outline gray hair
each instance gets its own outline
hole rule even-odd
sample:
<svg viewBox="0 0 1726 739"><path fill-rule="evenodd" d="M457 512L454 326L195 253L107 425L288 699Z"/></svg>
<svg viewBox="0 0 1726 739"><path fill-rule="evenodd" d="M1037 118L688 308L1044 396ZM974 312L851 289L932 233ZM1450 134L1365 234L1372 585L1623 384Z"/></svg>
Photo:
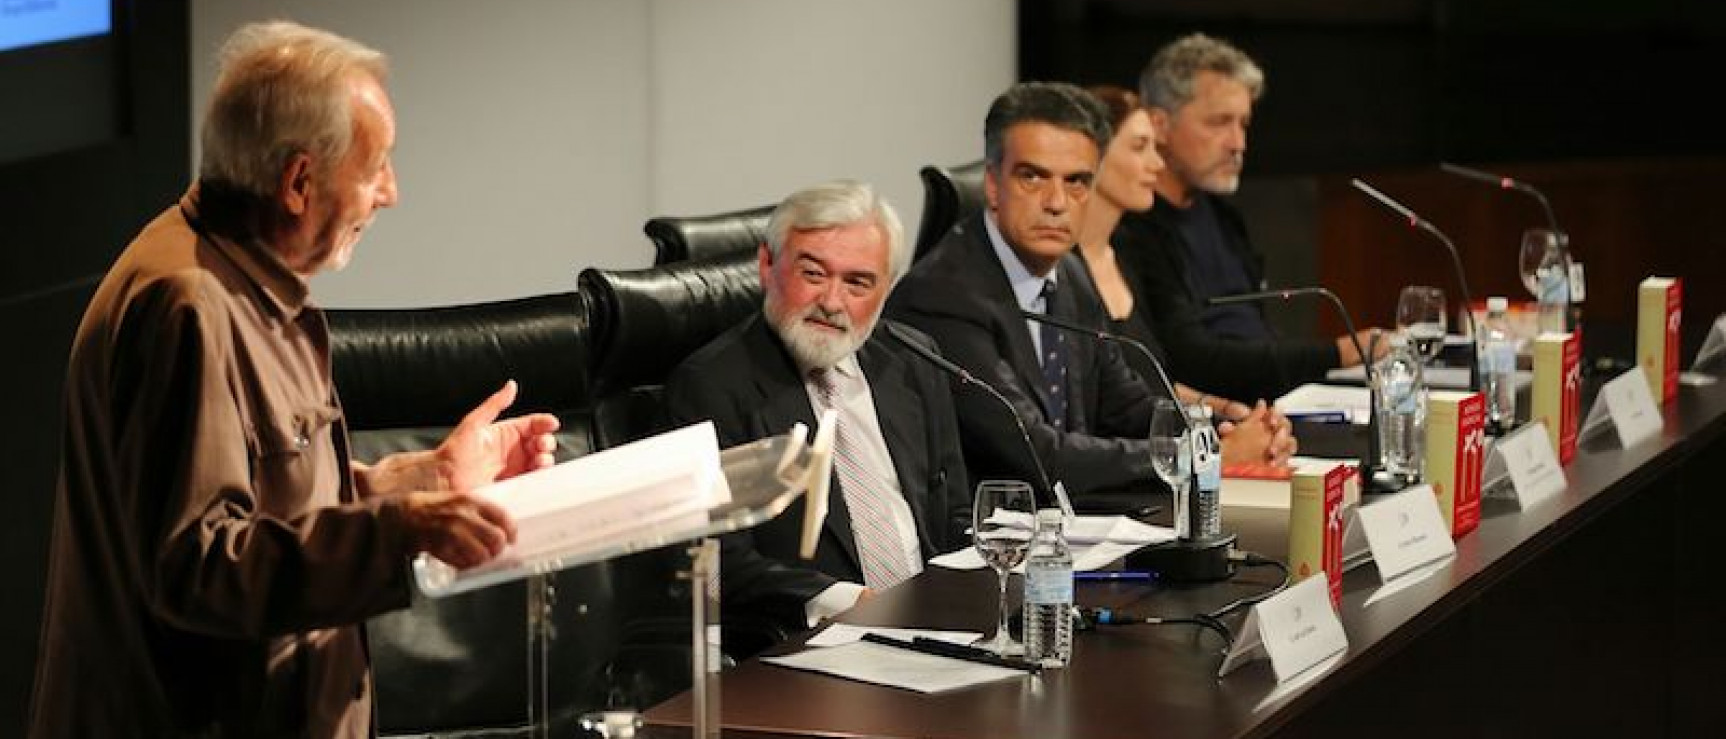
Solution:
<svg viewBox="0 0 1726 739"><path fill-rule="evenodd" d="M368 75L382 84L387 75L387 60L382 53L341 36L288 21L245 24L223 44L220 69L201 131L202 157L199 170L200 179L260 197L276 195L281 174L288 161L297 154L309 154L321 171L327 171L345 156L352 142L351 99L348 83L357 74Z"/></svg>
<svg viewBox="0 0 1726 739"><path fill-rule="evenodd" d="M1100 155L1106 149L1112 134L1107 110L1093 95L1072 84L1055 82L1021 82L1010 87L993 101L986 116L984 128L985 148L985 161L990 168L998 170L1004 156L1004 139L1006 130L1016 124L1029 122L1044 123L1084 134L1093 141Z"/></svg>
<svg viewBox="0 0 1726 739"><path fill-rule="evenodd" d="M1209 71L1233 80L1247 88L1252 100L1258 100L1266 90L1263 70L1244 52L1225 41L1196 32L1165 45L1154 55L1141 74L1139 82L1139 93L1145 105L1173 113L1193 100L1195 79L1201 71Z"/></svg>
<svg viewBox="0 0 1726 739"><path fill-rule="evenodd" d="M837 180L801 189L787 196L774 211L768 223L766 239L769 252L776 261L793 231L816 230L846 226L872 220L881 230L887 241L890 284L896 283L909 269L911 258L900 219L892 205L867 184L848 180Z"/></svg>

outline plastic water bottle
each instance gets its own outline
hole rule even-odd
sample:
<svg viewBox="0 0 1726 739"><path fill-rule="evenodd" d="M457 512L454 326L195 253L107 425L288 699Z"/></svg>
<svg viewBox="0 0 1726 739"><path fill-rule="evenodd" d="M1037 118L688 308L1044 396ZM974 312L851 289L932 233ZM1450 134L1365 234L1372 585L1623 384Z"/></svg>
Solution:
<svg viewBox="0 0 1726 739"><path fill-rule="evenodd" d="M1375 369L1378 399L1377 413L1384 469L1404 483L1412 484L1422 479L1424 464L1424 431L1426 391L1421 364L1412 352L1405 336L1397 334L1390 337L1391 350Z"/></svg>
<svg viewBox="0 0 1726 739"><path fill-rule="evenodd" d="M1041 509L1036 514L1036 530L1026 557L1023 641L1026 649L1027 659L1047 667L1063 667L1070 661L1072 650L1074 590L1073 563L1071 552L1062 533L1062 512L1057 509Z"/></svg>
<svg viewBox="0 0 1726 739"><path fill-rule="evenodd" d="M1570 279L1571 265L1565 239L1560 234L1549 238L1536 272L1537 297L1539 305L1538 325L1541 332L1566 332L1570 330L1569 322L1571 293Z"/></svg>
<svg viewBox="0 0 1726 739"><path fill-rule="evenodd" d="M1488 311L1480 339L1480 376L1487 403L1487 425L1489 433L1502 434L1515 425L1516 411L1516 397L1515 374L1517 354L1515 340L1507 323L1508 300L1504 297L1490 297L1487 302Z"/></svg>

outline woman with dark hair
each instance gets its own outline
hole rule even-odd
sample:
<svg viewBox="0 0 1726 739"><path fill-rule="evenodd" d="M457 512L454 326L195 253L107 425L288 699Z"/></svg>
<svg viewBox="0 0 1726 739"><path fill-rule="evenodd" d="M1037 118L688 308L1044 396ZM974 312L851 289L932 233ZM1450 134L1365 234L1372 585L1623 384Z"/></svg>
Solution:
<svg viewBox="0 0 1726 739"><path fill-rule="evenodd" d="M1166 367L1172 366L1163 343L1158 341L1148 311L1148 301L1138 300L1144 284L1135 273L1135 261L1113 245L1123 213L1148 211L1156 199L1154 186L1165 165L1158 153L1152 119L1135 93L1117 86L1103 85L1087 88L1109 111L1113 135L1103 154L1078 237L1080 253L1097 286L1110 318L1112 331L1144 343ZM1184 404L1200 403L1209 407L1216 418L1237 423L1264 423L1277 438L1267 449L1267 461L1283 463L1297 447L1288 420L1261 400L1252 405L1212 395L1199 388L1205 387L1204 378L1171 377ZM1155 381L1156 369L1135 352L1126 352L1127 360L1148 381Z"/></svg>

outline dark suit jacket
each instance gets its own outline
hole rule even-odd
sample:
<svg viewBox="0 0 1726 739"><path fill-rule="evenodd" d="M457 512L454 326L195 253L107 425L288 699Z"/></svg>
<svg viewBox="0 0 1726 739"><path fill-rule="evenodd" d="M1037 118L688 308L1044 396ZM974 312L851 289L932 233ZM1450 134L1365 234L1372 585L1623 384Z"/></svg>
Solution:
<svg viewBox="0 0 1726 739"><path fill-rule="evenodd" d="M970 500L948 376L877 329L856 355L869 384L885 442L916 525L925 558L962 546L962 528L968 524ZM673 372L665 387L666 408L676 424L713 419L722 447L784 433L799 421L815 429L815 414L794 362L760 313L698 350ZM721 540L722 600L726 607L764 613L784 627L800 631L804 626L804 603L838 580L863 582L847 507L836 475L829 496L829 510L813 563L800 560L798 548L804 505L801 499L777 518Z"/></svg>
<svg viewBox="0 0 1726 739"><path fill-rule="evenodd" d="M1093 494L1136 488L1144 492L1161 488L1150 462L1147 435L1155 391L1126 364L1117 345L1080 338L1070 342L1067 431L1059 431L1051 424L1034 345L1005 272L989 242L981 213L955 226L902 280L889 300L888 315L924 330L939 343L946 357L994 387L1014 405L1051 477L1062 482L1080 503ZM956 396L967 464L974 480L1002 478L1036 481L1035 467L1014 424L997 401L975 388L961 388ZM1050 314L1098 329L1107 328L1107 316L1094 284L1075 253L1069 253L1058 265L1060 287Z"/></svg>
<svg viewBox="0 0 1726 739"><path fill-rule="evenodd" d="M1179 229L1171 220L1175 207L1159 199L1148 214L1126 214L1111 237L1118 263L1139 306L1147 307L1155 332L1172 360L1171 374L1180 381L1207 392L1245 401L1273 400L1301 383L1322 380L1327 370L1339 365L1339 355L1333 342L1243 339L1213 334L1203 326L1204 309L1187 284L1187 245ZM1210 197L1213 212L1217 214L1226 243L1246 268L1250 284L1263 287L1263 259L1250 245L1243 218L1226 200L1199 192L1199 197Z"/></svg>

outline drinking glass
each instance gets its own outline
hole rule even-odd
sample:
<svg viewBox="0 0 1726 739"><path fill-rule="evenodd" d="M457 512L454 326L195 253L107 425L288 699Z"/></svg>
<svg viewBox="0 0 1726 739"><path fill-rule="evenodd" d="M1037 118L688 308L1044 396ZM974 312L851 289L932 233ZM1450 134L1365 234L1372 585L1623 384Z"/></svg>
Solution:
<svg viewBox="0 0 1726 739"><path fill-rule="evenodd" d="M1158 398L1154 404L1149 433L1151 460L1156 474L1168 485L1173 495L1174 518L1178 537L1191 533L1185 530L1189 521L1187 489L1191 481L1190 439L1182 408L1171 398Z"/></svg>
<svg viewBox="0 0 1726 739"><path fill-rule="evenodd" d="M1543 262L1548 262L1548 252L1554 248L1567 246L1567 236L1564 232L1543 228L1532 228L1524 231L1520 246L1518 267L1522 283L1534 298L1539 299L1541 295L1541 282Z"/></svg>
<svg viewBox="0 0 1726 739"><path fill-rule="evenodd" d="M1439 355L1443 348L1446 332L1445 296L1441 289L1428 286L1412 285L1403 288L1399 297L1396 320L1398 328L1403 330L1416 354L1423 364L1429 363Z"/></svg>
<svg viewBox="0 0 1726 739"><path fill-rule="evenodd" d="M1031 486L1024 481L985 480L978 483L975 493L972 528L974 544L982 558L997 573L999 589L999 617L996 634L978 642L978 646L1004 656L1023 655L1024 646L1010 635L1007 584L1010 571L1023 561L1033 534L1035 504Z"/></svg>

